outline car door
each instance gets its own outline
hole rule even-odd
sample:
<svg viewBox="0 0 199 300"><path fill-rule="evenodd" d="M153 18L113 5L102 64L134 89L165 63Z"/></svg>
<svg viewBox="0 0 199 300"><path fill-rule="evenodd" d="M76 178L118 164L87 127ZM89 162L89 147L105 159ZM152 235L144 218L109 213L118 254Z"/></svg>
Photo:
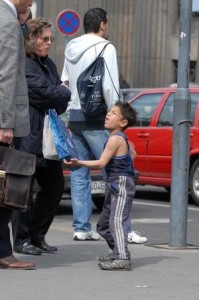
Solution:
<svg viewBox="0 0 199 300"><path fill-rule="evenodd" d="M162 109L158 113L156 117L157 120L156 125L151 127L150 136L150 141L148 147L148 153L149 161L148 159L149 176L151 177L151 181L167 186L171 181L172 152L173 125L174 111L174 104L175 92L170 92L165 94L166 96L162 104ZM191 92L191 117L192 125L194 120L196 108L198 101L198 93ZM193 130L191 130L190 139L190 149L194 148L193 147Z"/></svg>
<svg viewBox="0 0 199 300"><path fill-rule="evenodd" d="M148 158L149 176L151 177L151 181L162 183L164 185L170 182L171 173L172 151L172 143L173 121L173 117L174 93L168 93L166 92L162 103L161 108L157 113L155 122L151 128L150 135L150 141L148 147Z"/></svg>
<svg viewBox="0 0 199 300"><path fill-rule="evenodd" d="M190 136L190 150L191 156L193 152L195 154L197 153L198 155L199 143L199 105L199 94L198 92L193 90L192 92L191 90L191 114L192 126Z"/></svg>
<svg viewBox="0 0 199 300"><path fill-rule="evenodd" d="M151 134L151 124L154 114L157 109L158 105L162 99L163 93L159 92L155 93L147 93L139 95L137 98L130 103L137 113L137 122L136 126L129 128L126 132L129 139L135 146L135 149L137 153L135 160L135 167L140 173L140 178L144 177L148 177L150 172L149 160L148 151L148 147L150 142Z"/></svg>

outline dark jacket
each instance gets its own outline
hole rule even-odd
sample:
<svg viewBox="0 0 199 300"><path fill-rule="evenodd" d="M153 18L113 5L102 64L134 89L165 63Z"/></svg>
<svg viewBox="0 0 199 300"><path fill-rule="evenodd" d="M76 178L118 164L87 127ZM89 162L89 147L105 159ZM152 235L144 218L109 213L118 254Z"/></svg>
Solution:
<svg viewBox="0 0 199 300"><path fill-rule="evenodd" d="M53 61L49 57L41 58L36 57L32 59L28 57L26 59L26 75L28 86L29 106L30 116L30 134L22 139L20 149L27 152L34 154L42 158L42 149L43 127L45 113L49 109L56 109L58 114L62 114L66 110L68 102L71 96L71 92L65 86L61 85L61 81L55 65Z"/></svg>

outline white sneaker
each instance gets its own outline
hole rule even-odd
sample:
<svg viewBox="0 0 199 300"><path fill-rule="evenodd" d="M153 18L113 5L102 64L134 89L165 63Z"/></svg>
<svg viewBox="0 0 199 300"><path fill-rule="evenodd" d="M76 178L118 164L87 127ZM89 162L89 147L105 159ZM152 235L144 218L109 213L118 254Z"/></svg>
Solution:
<svg viewBox="0 0 199 300"><path fill-rule="evenodd" d="M78 241L86 241L84 240L96 241L100 239L100 235L96 232L92 231L89 231L85 232L75 232L73 236L73 240Z"/></svg>
<svg viewBox="0 0 199 300"><path fill-rule="evenodd" d="M141 237L140 233L136 231L133 231L129 233L128 236L128 243L130 243L143 244L147 242L147 238L145 237Z"/></svg>

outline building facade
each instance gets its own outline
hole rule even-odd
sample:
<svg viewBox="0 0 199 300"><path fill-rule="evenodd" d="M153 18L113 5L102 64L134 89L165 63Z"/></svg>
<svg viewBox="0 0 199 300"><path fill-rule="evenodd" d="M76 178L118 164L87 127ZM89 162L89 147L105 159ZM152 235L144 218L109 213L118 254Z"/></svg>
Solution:
<svg viewBox="0 0 199 300"><path fill-rule="evenodd" d="M116 46L118 57L119 70L131 87L161 87L169 85L177 80L178 51L179 35L179 0L82 0L38 0L35 1L36 7L36 15L45 17L49 19L55 24L57 17L61 11L68 9L73 10L79 14L81 21L80 29L75 35L67 36L61 34L55 25L55 37L56 41L51 52L51 55L57 64L59 72L61 73L64 59L64 49L66 44L73 38L83 34L82 19L85 12L92 7L101 7L107 11L109 18L109 40ZM199 10L196 3L196 11L193 12L192 19L191 49L190 58L190 81L199 82Z"/></svg>

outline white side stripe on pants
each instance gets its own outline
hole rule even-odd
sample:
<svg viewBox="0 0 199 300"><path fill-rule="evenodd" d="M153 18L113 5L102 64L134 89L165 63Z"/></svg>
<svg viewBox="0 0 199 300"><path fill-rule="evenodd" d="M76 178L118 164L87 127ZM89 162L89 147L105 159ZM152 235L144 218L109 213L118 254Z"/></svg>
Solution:
<svg viewBox="0 0 199 300"><path fill-rule="evenodd" d="M116 208L115 213L114 223L115 227L115 231L117 242L118 250L120 254L121 258L120 256L121 259L126 257L125 250L124 238L124 234L122 226L122 218L125 204L126 200L126 177L124 176L119 176L119 191Z"/></svg>

